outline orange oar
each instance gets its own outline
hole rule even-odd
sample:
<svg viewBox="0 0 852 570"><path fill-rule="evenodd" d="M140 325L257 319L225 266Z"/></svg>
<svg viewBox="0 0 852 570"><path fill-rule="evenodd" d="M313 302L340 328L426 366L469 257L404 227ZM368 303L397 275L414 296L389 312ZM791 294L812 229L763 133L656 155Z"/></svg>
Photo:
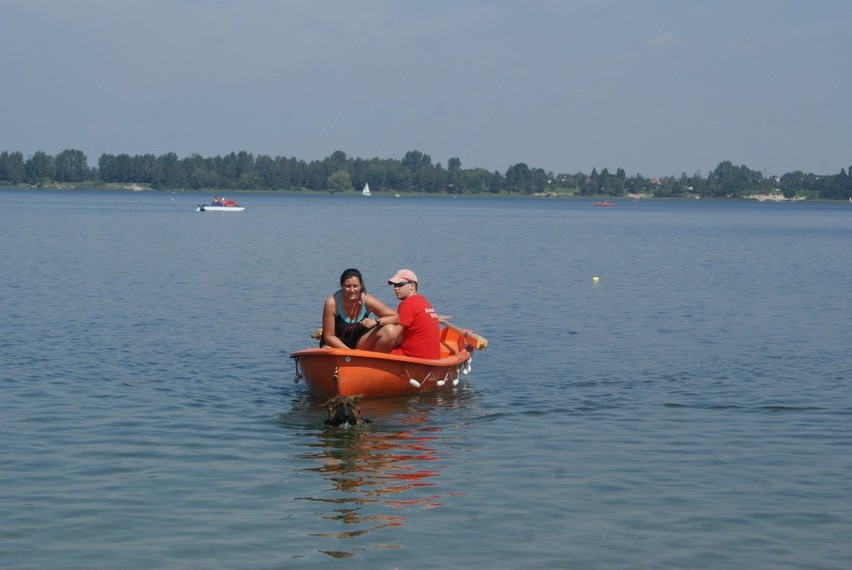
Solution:
<svg viewBox="0 0 852 570"><path fill-rule="evenodd" d="M448 322L449 316L439 316L439 322L445 326L457 332L463 336L467 344L478 350L485 350L488 345L487 339L467 329L463 329Z"/></svg>
<svg viewBox="0 0 852 570"><path fill-rule="evenodd" d="M449 316L439 316L439 322L445 326L459 333L464 337L467 344L479 350L485 350L488 345L488 340L485 338L469 330L463 329L448 322ZM322 328L318 328L311 334L311 338L318 339L322 339Z"/></svg>

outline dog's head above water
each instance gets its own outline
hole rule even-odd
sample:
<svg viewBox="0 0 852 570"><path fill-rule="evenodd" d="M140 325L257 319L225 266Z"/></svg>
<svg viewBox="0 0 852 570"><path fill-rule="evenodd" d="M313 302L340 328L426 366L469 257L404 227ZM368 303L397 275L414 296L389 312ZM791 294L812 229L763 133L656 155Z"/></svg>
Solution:
<svg viewBox="0 0 852 570"><path fill-rule="evenodd" d="M365 423L370 423L370 420L363 418L361 409L358 403L360 396L350 396L338 395L326 401L323 405L327 411L327 417L324 421L324 424L329 426L338 427L345 424L354 425Z"/></svg>

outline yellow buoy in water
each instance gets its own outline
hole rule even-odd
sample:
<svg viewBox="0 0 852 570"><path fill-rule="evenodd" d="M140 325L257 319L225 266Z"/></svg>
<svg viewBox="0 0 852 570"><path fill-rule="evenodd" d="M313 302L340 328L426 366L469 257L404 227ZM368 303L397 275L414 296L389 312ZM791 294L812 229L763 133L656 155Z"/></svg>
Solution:
<svg viewBox="0 0 852 570"><path fill-rule="evenodd" d="M600 280L601 279L597 276L593 276L592 279L592 280L594 283L598 283Z"/></svg>

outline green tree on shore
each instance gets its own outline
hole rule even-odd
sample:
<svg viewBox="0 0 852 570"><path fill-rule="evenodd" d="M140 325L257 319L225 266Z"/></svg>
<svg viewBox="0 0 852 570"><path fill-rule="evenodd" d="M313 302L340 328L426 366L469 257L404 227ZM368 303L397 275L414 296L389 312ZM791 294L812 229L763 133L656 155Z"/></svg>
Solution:
<svg viewBox="0 0 852 570"><path fill-rule="evenodd" d="M639 174L628 176L621 167L613 175L608 168L593 168L589 174L581 172L556 174L521 163L510 165L504 173L478 168L463 169L460 157L449 158L446 169L427 154L414 150L406 152L401 159L355 159L338 150L324 159L307 162L292 157L257 155L245 151L233 152L223 156L205 157L195 154L182 158L172 152L161 155L101 154L94 169L88 166L86 155L80 150L69 149L52 156L40 151L25 159L21 152L0 151L0 184L11 185L82 184L145 184L156 189L288 190L343 191L359 188L368 182L375 191L402 193L410 192L468 194L486 193L603 196L619 197L628 194L645 194L661 197L699 196L713 198L738 198L777 190L788 198L800 196L828 199L846 199L852 196L852 169L842 169L838 175L823 176L795 171L779 176L769 177L744 165L736 166L729 160L720 162L705 178L700 174L647 178Z"/></svg>

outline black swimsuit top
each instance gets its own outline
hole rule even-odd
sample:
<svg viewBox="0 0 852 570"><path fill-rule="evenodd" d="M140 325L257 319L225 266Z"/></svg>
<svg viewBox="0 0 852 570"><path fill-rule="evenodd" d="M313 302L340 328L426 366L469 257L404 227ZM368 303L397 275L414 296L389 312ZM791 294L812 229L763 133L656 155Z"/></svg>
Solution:
<svg viewBox="0 0 852 570"><path fill-rule="evenodd" d="M342 313L343 309L342 291L338 290L334 295L336 305L335 320L335 335L348 347L354 349L358 341L369 329L360 323L366 318L369 312L366 308L366 304L362 300L361 309L358 315L355 319L350 319Z"/></svg>

